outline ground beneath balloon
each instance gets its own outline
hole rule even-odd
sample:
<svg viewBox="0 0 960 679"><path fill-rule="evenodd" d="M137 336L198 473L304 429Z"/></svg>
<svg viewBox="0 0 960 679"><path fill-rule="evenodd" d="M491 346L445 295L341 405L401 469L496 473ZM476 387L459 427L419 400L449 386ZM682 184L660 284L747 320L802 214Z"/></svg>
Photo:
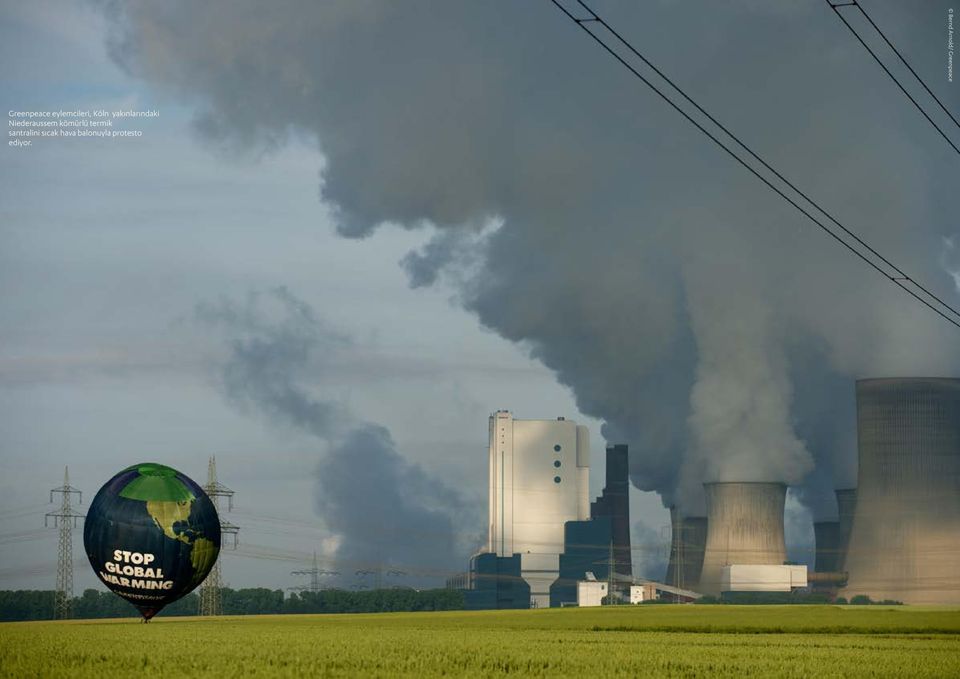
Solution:
<svg viewBox="0 0 960 679"><path fill-rule="evenodd" d="M764 677L933 677L960 676L960 608L792 606L638 606L597 609L191 618L159 618L148 625L129 620L11 623L0 625L0 664L4 676L28 677L179 676L191 677L424 676L485 676L506 673L528 676L555 676Z"/></svg>

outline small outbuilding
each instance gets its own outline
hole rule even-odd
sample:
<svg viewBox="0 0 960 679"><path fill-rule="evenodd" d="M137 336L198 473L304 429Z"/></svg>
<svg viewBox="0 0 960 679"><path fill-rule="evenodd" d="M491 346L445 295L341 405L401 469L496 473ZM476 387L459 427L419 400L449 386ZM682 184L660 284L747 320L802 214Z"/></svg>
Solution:
<svg viewBox="0 0 960 679"><path fill-rule="evenodd" d="M594 607L601 606L608 593L608 583L594 580L587 580L577 582L577 605L580 607Z"/></svg>

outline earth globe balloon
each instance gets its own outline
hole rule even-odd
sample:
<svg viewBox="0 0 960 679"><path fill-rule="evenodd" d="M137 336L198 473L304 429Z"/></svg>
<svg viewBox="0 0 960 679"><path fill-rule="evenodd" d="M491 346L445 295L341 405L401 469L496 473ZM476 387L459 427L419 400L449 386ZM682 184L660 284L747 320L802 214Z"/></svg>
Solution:
<svg viewBox="0 0 960 679"><path fill-rule="evenodd" d="M214 504L200 486L181 472L161 464L149 462L131 466L118 473L101 488L90 505L84 525L84 543L86 554L98 578L112 591L133 604L147 622L165 606L187 594L203 582L216 561L221 547L220 521Z"/></svg>

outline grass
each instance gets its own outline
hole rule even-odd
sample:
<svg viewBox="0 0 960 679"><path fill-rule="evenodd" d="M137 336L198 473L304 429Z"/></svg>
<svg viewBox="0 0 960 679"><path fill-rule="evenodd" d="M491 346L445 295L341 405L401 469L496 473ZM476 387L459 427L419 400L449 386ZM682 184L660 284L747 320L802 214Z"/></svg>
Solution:
<svg viewBox="0 0 960 679"><path fill-rule="evenodd" d="M153 677L486 676L507 673L525 676L786 677L960 677L960 608L790 606L652 606L532 611L506 611L156 619L147 626L130 620L9 623L0 625L0 675L12 677Z"/></svg>

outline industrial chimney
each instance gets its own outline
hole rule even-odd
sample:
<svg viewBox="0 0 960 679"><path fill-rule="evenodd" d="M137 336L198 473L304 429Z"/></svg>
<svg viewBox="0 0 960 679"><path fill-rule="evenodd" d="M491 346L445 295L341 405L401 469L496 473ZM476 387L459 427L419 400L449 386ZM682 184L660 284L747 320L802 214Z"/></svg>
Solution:
<svg viewBox="0 0 960 679"><path fill-rule="evenodd" d="M683 517L676 507L670 507L672 537L670 555L665 582L677 588L698 591L701 569L702 569L707 530L707 517Z"/></svg>
<svg viewBox="0 0 960 679"><path fill-rule="evenodd" d="M849 597L864 593L875 599L892 599L914 604L960 604L960 462L960 380L939 378L863 379L856 383L859 462L857 500L845 567L849 581L842 595Z"/></svg>
<svg viewBox="0 0 960 679"><path fill-rule="evenodd" d="M786 558L784 531L784 513L786 484L772 482L720 482L704 484L707 504L707 536L699 592L715 595L720 594L722 569L724 565L744 564L783 564Z"/></svg>
<svg viewBox="0 0 960 679"><path fill-rule="evenodd" d="M838 508L839 520L839 552L836 567L836 571L844 571L850 536L856 504L856 494L857 492L855 488L850 488L846 489L839 489L835 491Z"/></svg>

